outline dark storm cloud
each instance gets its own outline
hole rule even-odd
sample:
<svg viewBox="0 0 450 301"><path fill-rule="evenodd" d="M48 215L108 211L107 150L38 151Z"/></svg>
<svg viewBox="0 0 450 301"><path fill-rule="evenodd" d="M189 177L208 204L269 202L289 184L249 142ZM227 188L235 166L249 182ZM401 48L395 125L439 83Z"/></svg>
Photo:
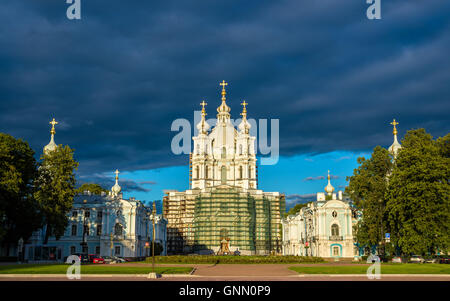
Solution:
<svg viewBox="0 0 450 301"><path fill-rule="evenodd" d="M382 1L382 20L370 21L365 17L366 4L364 0L278 1L118 1L82 0L82 21L70 21L65 17L66 1L33 0L1 1L0 10L0 130L29 141L38 153L49 140L49 122L53 116L60 121L57 130L56 141L73 147L80 162L79 174L85 175L107 171L154 168L188 163L187 156L171 155L170 143L174 133L170 131L171 122L178 117L191 119L202 98L208 102L208 117L214 117L219 101L219 81L228 80L228 102L232 109L232 117L238 118L242 98L248 101L249 118L280 118L280 155L291 155L308 152L317 153L335 150L367 150L378 144L388 146L392 140L390 122L395 116L400 122L399 133L411 128L424 127L435 136L447 134L448 130L450 105L450 60L447 53L450 48L450 1Z"/></svg>
<svg viewBox="0 0 450 301"><path fill-rule="evenodd" d="M90 174L88 175L81 175L78 180L78 184L79 186L85 183L94 183L98 184L105 189L110 189L115 183L114 177L109 177L105 175L101 174ZM132 180L124 178L120 178L120 184L122 191L130 192L134 191L139 192L148 192L152 190L142 186L146 183L138 183Z"/></svg>
<svg viewBox="0 0 450 301"><path fill-rule="evenodd" d="M287 211L291 208L300 203L305 203L312 202L316 200L316 194L291 194L286 196L286 209Z"/></svg>

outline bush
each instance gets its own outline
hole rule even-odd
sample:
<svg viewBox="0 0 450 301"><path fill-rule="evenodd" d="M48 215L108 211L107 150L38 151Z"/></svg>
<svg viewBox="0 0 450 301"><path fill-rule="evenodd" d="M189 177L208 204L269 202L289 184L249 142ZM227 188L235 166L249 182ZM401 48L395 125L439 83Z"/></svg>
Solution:
<svg viewBox="0 0 450 301"><path fill-rule="evenodd" d="M185 255L174 255L170 256L155 256L155 263L168 263L191 264L277 264L316 263L324 262L323 258L317 257L295 256L240 256L224 255L226 256L202 255L193 256ZM148 257L145 262L152 262L152 258Z"/></svg>
<svg viewBox="0 0 450 301"><path fill-rule="evenodd" d="M4 257L0 257L0 262L16 262L18 261L18 257L16 256L2 256Z"/></svg>

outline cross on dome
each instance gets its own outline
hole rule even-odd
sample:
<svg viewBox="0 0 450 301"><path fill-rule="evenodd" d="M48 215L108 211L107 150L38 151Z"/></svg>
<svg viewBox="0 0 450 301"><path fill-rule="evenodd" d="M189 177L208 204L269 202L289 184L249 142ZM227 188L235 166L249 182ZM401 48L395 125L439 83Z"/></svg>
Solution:
<svg viewBox="0 0 450 301"><path fill-rule="evenodd" d="M398 133L396 128L396 124L397 125L400 123L396 122L395 118L392 120L394 121L389 124L393 125L393 135L397 135Z"/></svg>
<svg viewBox="0 0 450 301"><path fill-rule="evenodd" d="M207 104L203 99L202 102L200 104L202 107L202 114L206 115L205 108L205 107Z"/></svg>
<svg viewBox="0 0 450 301"><path fill-rule="evenodd" d="M52 118L54 119L50 122L48 123L52 125L51 134L55 134L55 125L56 125L60 122L55 121L55 118Z"/></svg>

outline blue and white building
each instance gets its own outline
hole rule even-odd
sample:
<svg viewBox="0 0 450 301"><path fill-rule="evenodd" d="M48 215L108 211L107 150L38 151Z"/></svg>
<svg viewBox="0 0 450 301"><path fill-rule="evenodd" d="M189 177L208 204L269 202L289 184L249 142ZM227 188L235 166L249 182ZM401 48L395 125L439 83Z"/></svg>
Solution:
<svg viewBox="0 0 450 301"><path fill-rule="evenodd" d="M326 194L322 192L317 193L317 200L304 207L295 215L288 216L282 223L283 227L283 255L315 256L326 258L348 258L357 259L360 255L359 249L354 245L353 226L357 221L356 215L351 205L351 200L345 198L342 192L334 193L334 188L330 182L330 176L328 172L328 184L325 188Z"/></svg>

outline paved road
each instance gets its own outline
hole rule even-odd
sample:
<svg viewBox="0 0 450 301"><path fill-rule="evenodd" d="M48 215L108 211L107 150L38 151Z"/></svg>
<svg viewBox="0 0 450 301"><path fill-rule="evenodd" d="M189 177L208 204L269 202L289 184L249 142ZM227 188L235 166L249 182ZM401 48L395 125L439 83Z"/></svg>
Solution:
<svg viewBox="0 0 450 301"><path fill-rule="evenodd" d="M325 281L409 281L450 281L450 275L382 275L381 280L373 279L375 280L368 279L366 275L301 275L287 268L293 266L318 266L313 264L221 264L217 265L205 264L160 264L156 266L185 266L194 267L195 271L190 275L166 275L158 279L149 279L144 275L82 275L81 281L95 281L99 280L122 281L223 281ZM55 280L64 281L78 281L68 279L63 275L19 275L11 277L13 275L0 275L0 281L22 280L27 281ZM151 267L152 264L134 263L120 265L135 266L146 266ZM353 265L342 263L329 263L325 265ZM115 265L106 265L106 267Z"/></svg>
<svg viewBox="0 0 450 301"><path fill-rule="evenodd" d="M177 276L179 277L164 276L158 279L149 279L144 276L129 275L97 276L92 275L88 276L82 276L82 279L78 280L70 280L63 276L44 277L38 276L23 275L19 277L10 277L6 278L0 276L0 281L374 281L450 281L450 277L443 275L401 275L397 276L391 275L382 275L380 279L369 280L365 275L313 275L273 276L188 276Z"/></svg>

